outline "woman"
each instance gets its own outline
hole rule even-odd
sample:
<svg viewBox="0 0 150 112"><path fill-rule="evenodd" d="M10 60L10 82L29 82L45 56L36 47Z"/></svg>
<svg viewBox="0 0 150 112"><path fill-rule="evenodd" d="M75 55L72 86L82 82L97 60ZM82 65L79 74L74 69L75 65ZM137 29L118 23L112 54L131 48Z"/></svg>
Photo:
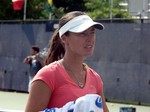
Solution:
<svg viewBox="0 0 150 112"><path fill-rule="evenodd" d="M95 28L102 30L104 28L102 24L94 22L93 21L89 16L82 12L78 11L75 11L68 13L60 19L59 24L59 26L54 33L50 44L50 49L47 57L45 63L46 61L46 66L41 69L36 75L32 83L26 108L26 112L37 112L43 110L47 108L51 108L55 107L59 108L65 105L67 102L75 100L78 98L87 94L97 94L101 96L103 105L104 112L108 112L108 109L106 105L105 100L103 93L103 83L99 75L93 70L84 63L83 62L85 58L86 57L92 55L94 50L95 40Z"/></svg>

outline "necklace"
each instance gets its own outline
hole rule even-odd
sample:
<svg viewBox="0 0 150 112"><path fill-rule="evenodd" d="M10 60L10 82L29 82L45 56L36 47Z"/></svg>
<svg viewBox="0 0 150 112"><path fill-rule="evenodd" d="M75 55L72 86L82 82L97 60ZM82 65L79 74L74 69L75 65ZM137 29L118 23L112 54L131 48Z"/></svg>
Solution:
<svg viewBox="0 0 150 112"><path fill-rule="evenodd" d="M82 88L83 88L85 84L84 83L83 81L79 81L79 80L76 76L74 72L70 69L69 70L69 66L68 68L64 62L62 62L62 64L67 71L71 72L72 76L74 77L77 82L79 87ZM83 79L85 80L85 75ZM82 75L84 74L79 73ZM86 70L84 69L83 69L84 71ZM84 65L83 64L83 66L84 66Z"/></svg>

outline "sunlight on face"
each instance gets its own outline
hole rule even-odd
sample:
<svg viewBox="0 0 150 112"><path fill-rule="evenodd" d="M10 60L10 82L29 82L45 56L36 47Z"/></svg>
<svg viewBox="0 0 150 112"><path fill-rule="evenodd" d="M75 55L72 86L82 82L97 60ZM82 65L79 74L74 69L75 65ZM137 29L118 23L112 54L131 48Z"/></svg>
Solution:
<svg viewBox="0 0 150 112"><path fill-rule="evenodd" d="M77 33L69 32L68 39L69 46L68 46L70 51L73 53L74 53L83 57L92 55L94 50L95 42L95 31L94 27L90 27L90 28L80 33Z"/></svg>

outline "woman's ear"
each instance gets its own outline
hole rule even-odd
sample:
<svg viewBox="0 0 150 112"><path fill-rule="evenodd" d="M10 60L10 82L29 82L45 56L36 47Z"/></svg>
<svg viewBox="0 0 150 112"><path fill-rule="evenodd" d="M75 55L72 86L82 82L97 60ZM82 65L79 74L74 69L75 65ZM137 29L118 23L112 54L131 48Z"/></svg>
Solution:
<svg viewBox="0 0 150 112"><path fill-rule="evenodd" d="M68 44L67 37L66 35L62 35L61 39L63 43L67 45Z"/></svg>

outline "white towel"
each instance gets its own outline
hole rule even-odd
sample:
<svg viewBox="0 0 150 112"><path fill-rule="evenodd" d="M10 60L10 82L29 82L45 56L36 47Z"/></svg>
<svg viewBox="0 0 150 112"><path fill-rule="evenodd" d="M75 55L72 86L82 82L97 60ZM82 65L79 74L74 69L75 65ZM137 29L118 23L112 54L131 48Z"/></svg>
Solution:
<svg viewBox="0 0 150 112"><path fill-rule="evenodd" d="M101 96L100 96L96 94L87 94L87 95L80 97L76 100L75 101L71 101L67 103L61 108L56 108L46 109L43 111L41 112L103 112L102 100Z"/></svg>

